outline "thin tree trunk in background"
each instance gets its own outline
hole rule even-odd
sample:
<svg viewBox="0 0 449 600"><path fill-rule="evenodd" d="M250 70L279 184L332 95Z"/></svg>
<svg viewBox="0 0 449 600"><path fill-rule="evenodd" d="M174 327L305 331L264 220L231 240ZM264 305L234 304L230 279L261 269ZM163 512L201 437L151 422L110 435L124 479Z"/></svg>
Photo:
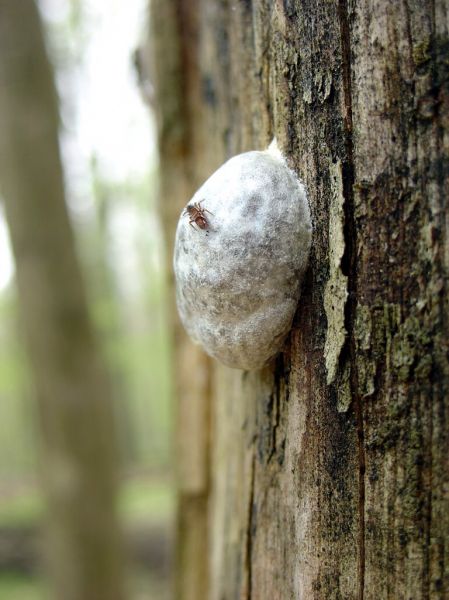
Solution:
<svg viewBox="0 0 449 600"><path fill-rule="evenodd" d="M55 598L59 600L121 600L123 596L121 545L114 503L116 488L116 451L109 384L93 335L66 207L58 142L58 111L51 71L45 50L40 20L34 3L30 0L0 0L0 181L16 264L16 271L25 335L37 393L43 442L42 469L47 488L49 511L48 525L50 566Z"/></svg>
<svg viewBox="0 0 449 600"><path fill-rule="evenodd" d="M195 427L211 404L210 448L204 445L202 459L210 469L202 498L208 547L178 565L178 600L252 598L256 600L369 599L443 599L449 596L448 413L448 212L447 197L449 170L449 8L447 0L401 3L388 0L239 2L224 0L153 0L153 41L160 130L162 205L171 250L178 213L202 178L235 152L264 148L275 134L289 162L307 185L314 223L314 238L310 264L290 339L273 366L247 374L210 363L211 388L197 389L198 368L187 369L181 348L185 343L176 324L178 390L181 412L189 394L198 393L189 406L189 418L179 423L179 436L191 449L199 446ZM179 548L184 549L198 524L180 502ZM207 568L207 587L197 591L181 586L186 578L198 577ZM183 460L195 460L187 451Z"/></svg>
<svg viewBox="0 0 449 600"><path fill-rule="evenodd" d="M159 148L163 163L160 174L160 206L168 249L167 261L174 347L174 362L177 400L176 413L177 529L175 599L192 598L207 598L209 568L208 563L209 431L210 361L201 350L190 342L177 319L173 291L172 250L176 225L181 209L206 171L198 174L198 168L192 161L192 145L199 143L195 132L190 129L189 111L201 105L196 97L197 83L187 84L198 76L194 58L195 46L191 44L191 36L195 35L195 15L198 8L196 0L181 5L163 0L153 0L151 4L151 56L157 87L157 103L159 126Z"/></svg>

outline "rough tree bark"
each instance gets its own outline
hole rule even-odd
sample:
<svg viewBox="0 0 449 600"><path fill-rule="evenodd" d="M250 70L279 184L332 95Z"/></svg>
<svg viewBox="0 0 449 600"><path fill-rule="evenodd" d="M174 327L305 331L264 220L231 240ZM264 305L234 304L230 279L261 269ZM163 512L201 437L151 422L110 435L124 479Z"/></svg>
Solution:
<svg viewBox="0 0 449 600"><path fill-rule="evenodd" d="M94 338L64 198L63 178L58 145L58 112L51 71L45 52L40 20L33 0L0 0L0 181L16 264L16 272L25 336L37 394L43 444L42 471L46 484L49 508L48 529L50 566L55 597L59 600L120 600L123 596L121 545L114 505L116 482L116 455L109 384Z"/></svg>
<svg viewBox="0 0 449 600"><path fill-rule="evenodd" d="M153 52L160 130L162 207L170 252L178 213L200 180L231 155L244 150L264 148L274 135L308 189L314 224L314 240L310 264L292 331L283 353L264 371L249 373L229 370L203 358L197 350L186 357L187 343L176 322L175 335L180 414L186 416L177 426L184 450L180 471L180 515L177 599L412 599L444 599L449 592L447 549L449 531L448 476L448 210L446 199L449 169L449 8L448 1L392 2L388 0L318 1L153 0ZM194 536L203 536L197 547L189 545ZM201 473L190 490L192 472Z"/></svg>

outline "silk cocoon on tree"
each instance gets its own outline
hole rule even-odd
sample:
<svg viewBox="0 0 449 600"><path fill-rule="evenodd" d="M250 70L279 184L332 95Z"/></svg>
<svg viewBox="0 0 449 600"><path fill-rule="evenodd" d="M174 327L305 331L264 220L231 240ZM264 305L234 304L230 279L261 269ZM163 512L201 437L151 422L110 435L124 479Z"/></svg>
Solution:
<svg viewBox="0 0 449 600"><path fill-rule="evenodd" d="M206 352L228 366L248 370L260 368L280 351L290 328L299 301L301 281L307 266L311 240L312 227L305 188L293 171L289 169L279 152L271 149L265 151L252 151L232 157L210 177L195 194L186 207L198 203L207 222L205 230L197 226L185 209L180 216L176 235L174 265L177 288L177 304L182 323L192 339L201 344Z"/></svg>

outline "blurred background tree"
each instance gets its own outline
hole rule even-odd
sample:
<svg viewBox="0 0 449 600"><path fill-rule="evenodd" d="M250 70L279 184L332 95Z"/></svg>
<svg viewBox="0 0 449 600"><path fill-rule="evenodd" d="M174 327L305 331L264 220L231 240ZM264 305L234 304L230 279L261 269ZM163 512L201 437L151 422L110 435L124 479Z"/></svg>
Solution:
<svg viewBox="0 0 449 600"><path fill-rule="evenodd" d="M9 44L10 51L2 50L2 75L18 82L18 86L1 85L0 118L2 122L1 187L15 250L22 315L18 318L15 287L10 281L10 269L4 223L0 218L0 423L0 597L28 599L45 597L46 586L39 574L39 528L44 514L41 489L36 482L37 462L35 458L41 437L45 453L39 462L46 479L52 507L48 521L58 548L54 561L60 585L57 598L120 597L120 573L113 493L119 467L118 504L120 521L125 530L129 566L128 597L162 598L166 592L172 498L169 475L171 414L168 336L166 332L160 229L154 210L155 172L151 118L140 103L131 68L132 47L127 48L114 40L114 28L120 27L122 41L136 45L136 24L143 15L144 0L106 8L93 0L40 3L48 34L46 42L54 65L62 106L61 151L66 173L65 190L76 239L70 234L58 161L56 104L33 3L1 2L2 45ZM51 427L38 428L34 390L47 389L64 374L64 391L40 393L40 421L52 421ZM106 383L94 339L88 313L94 318L111 381ZM105 142L117 157L111 164L96 130L103 123L112 139ZM22 349L22 328L32 355L32 379ZM74 253L75 243L82 263L87 286L85 295ZM118 435L119 464L114 464L114 419ZM39 282L38 272L47 273L51 262L52 275L43 287ZM61 402L69 379L74 400ZM126 69L128 98L124 98L120 77ZM103 92L102 106L93 106L98 89ZM76 510L58 511L62 501ZM21 134L24 147L11 144ZM78 560L69 559L76 543ZM115 78L114 96L107 84ZM101 67L97 57L109 54ZM50 348L50 328L55 329ZM114 592L100 592L110 585ZM74 328L73 313L80 323ZM45 178L46 169L55 174ZM109 551L99 550L104 542ZM116 57L110 49L118 46Z"/></svg>

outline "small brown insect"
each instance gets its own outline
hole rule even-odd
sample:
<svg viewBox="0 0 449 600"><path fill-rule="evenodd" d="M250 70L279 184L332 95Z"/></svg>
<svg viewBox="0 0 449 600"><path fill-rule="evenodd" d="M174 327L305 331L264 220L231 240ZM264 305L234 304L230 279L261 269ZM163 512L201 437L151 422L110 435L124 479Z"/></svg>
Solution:
<svg viewBox="0 0 449 600"><path fill-rule="evenodd" d="M197 202L192 205L188 205L185 210L185 214L189 216L189 223L195 230L194 223L200 230L206 230L209 225L205 213L213 214L208 210L200 206L204 200L199 201L201 202Z"/></svg>

